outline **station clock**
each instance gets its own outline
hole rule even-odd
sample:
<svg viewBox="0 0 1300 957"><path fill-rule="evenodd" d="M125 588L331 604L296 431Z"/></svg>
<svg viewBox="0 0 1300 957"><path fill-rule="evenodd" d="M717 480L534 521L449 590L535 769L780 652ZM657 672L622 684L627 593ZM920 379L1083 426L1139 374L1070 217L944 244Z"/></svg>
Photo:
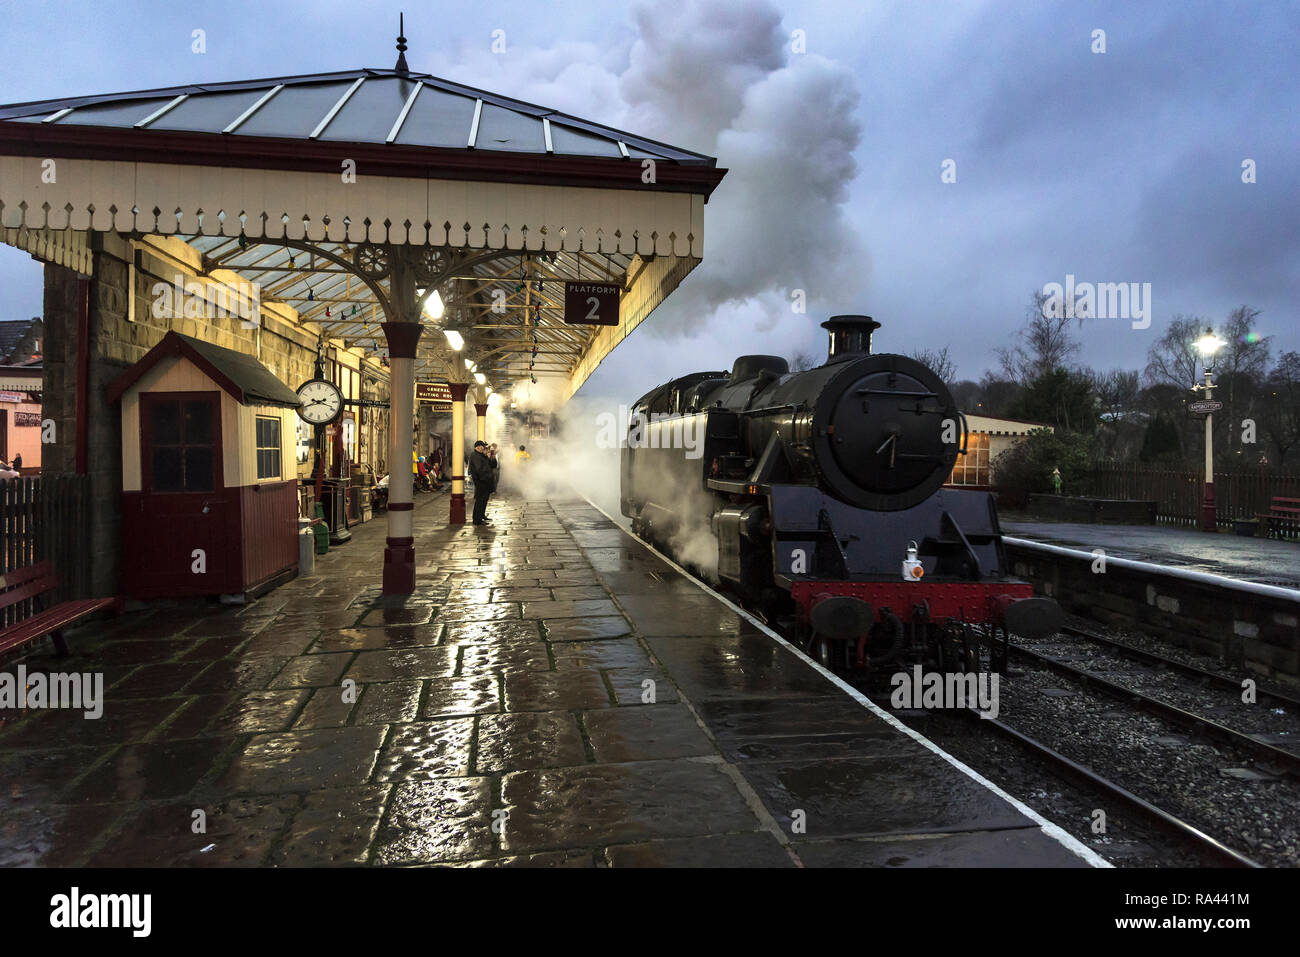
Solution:
<svg viewBox="0 0 1300 957"><path fill-rule="evenodd" d="M307 423L317 426L329 425L337 420L343 412L343 397L337 386L327 380L316 378L303 383L297 390L300 401L297 414Z"/></svg>

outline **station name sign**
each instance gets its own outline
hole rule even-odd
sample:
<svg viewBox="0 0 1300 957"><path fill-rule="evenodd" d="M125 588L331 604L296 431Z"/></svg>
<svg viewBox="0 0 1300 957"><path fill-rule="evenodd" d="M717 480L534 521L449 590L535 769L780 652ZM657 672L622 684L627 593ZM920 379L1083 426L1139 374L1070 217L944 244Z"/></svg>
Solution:
<svg viewBox="0 0 1300 957"><path fill-rule="evenodd" d="M622 289L618 283L603 283L579 281L565 282L564 319L565 324L601 325L616 326L619 322L619 306Z"/></svg>
<svg viewBox="0 0 1300 957"><path fill-rule="evenodd" d="M453 408L451 391L448 384L443 382L416 382L415 387L415 400L417 404L423 403L433 405L434 411L443 412L451 412Z"/></svg>
<svg viewBox="0 0 1300 957"><path fill-rule="evenodd" d="M1206 414L1221 410L1223 407L1223 403L1217 400L1202 400L1190 404L1188 407L1191 412L1195 414Z"/></svg>

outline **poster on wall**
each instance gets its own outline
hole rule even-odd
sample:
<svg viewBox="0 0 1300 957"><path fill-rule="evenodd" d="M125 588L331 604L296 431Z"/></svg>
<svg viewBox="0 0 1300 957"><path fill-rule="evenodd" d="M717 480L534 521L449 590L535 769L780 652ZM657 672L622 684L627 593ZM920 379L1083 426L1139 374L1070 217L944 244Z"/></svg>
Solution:
<svg viewBox="0 0 1300 957"><path fill-rule="evenodd" d="M313 435L313 427L299 417L297 424L297 461L299 465L308 464L311 454Z"/></svg>

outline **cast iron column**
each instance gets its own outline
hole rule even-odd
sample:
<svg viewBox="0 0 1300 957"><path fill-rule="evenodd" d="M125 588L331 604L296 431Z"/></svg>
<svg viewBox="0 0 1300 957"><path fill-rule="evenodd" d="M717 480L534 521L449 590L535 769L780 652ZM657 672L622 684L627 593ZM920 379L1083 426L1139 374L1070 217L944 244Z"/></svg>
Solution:
<svg viewBox="0 0 1300 957"><path fill-rule="evenodd" d="M422 331L414 274L407 259L405 249L390 247L392 251L391 306L396 315L382 325L388 344L390 371L389 496L387 513L388 531L384 556L383 593L387 595L407 595L413 592L415 585L415 566L413 524L413 472L410 466L412 451L415 397L414 368L418 341Z"/></svg>
<svg viewBox="0 0 1300 957"><path fill-rule="evenodd" d="M391 384L390 392L389 469L389 497L387 509L388 534L384 556L383 594L412 594L415 584L415 563L413 541L413 474L409 464L412 452L411 441L414 418L414 363L416 347L423 327L417 322L386 322L381 325L388 341Z"/></svg>
<svg viewBox="0 0 1300 957"><path fill-rule="evenodd" d="M452 458L452 489L450 505L450 524L465 524L465 496L464 489L465 467L465 422L465 401L468 384L452 382L448 384L453 399L452 420L453 427Z"/></svg>
<svg viewBox="0 0 1300 957"><path fill-rule="evenodd" d="M486 417L488 406L486 403L475 403L476 414L477 438L480 441L487 441L486 426Z"/></svg>

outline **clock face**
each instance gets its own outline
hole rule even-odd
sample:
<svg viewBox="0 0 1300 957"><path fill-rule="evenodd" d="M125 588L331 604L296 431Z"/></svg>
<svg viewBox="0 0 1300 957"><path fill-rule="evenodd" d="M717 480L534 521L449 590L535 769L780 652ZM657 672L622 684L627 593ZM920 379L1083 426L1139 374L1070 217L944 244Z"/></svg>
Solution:
<svg viewBox="0 0 1300 957"><path fill-rule="evenodd" d="M314 425L326 425L337 419L342 412L343 402L341 393L335 385L323 379L313 379L303 384L297 391L300 398L299 415L307 422Z"/></svg>

